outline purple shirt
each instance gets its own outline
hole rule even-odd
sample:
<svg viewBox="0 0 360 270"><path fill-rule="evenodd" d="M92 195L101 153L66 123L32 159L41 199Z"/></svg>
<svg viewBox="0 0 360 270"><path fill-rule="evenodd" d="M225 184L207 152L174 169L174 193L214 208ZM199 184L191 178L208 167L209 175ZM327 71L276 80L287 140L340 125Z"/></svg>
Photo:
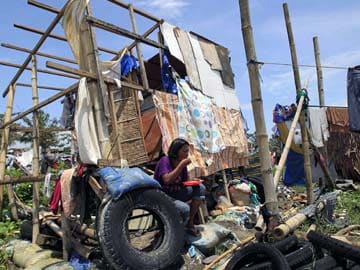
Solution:
<svg viewBox="0 0 360 270"><path fill-rule="evenodd" d="M166 156L163 156L159 161L155 169L154 175L154 179L155 179L161 184L163 188L166 193L173 193L179 191L181 188L181 183L187 180L188 180L188 172L186 167L183 169L177 179L170 184L165 184L162 180L162 176L165 174L169 173L174 170L173 166L171 164L170 158Z"/></svg>

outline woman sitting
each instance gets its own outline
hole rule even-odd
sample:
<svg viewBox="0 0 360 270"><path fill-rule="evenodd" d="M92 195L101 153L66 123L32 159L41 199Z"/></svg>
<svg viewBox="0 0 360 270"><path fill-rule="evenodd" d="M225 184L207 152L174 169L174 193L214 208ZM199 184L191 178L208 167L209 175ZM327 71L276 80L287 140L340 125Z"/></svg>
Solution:
<svg viewBox="0 0 360 270"><path fill-rule="evenodd" d="M177 137L171 144L168 151L168 156L165 156L160 159L155 169L154 177L162 186L165 193L175 199L175 204L181 215L184 220L188 219L186 227L189 233L193 235L198 235L198 234L194 226L194 219L202 200L205 199L205 187L201 184L194 186L184 186L183 183L188 180L188 174L187 167L192 161L188 158L189 150L189 143L185 140ZM191 200L190 207L186 202Z"/></svg>

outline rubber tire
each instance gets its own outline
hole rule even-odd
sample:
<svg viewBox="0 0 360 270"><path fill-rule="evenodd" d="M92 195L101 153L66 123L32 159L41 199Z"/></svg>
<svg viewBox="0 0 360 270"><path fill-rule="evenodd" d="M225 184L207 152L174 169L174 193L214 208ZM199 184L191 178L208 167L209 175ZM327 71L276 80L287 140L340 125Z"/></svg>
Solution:
<svg viewBox="0 0 360 270"><path fill-rule="evenodd" d="M338 266L338 264L335 258L331 256L327 256L315 261L314 266L314 270L329 270L334 268Z"/></svg>
<svg viewBox="0 0 360 270"><path fill-rule="evenodd" d="M284 254L288 253L291 250L298 245L298 238L294 235L292 235L280 241L271 244L277 249Z"/></svg>
<svg viewBox="0 0 360 270"><path fill-rule="evenodd" d="M243 268L247 264L253 261L254 256L259 254L266 255L271 261L271 268L279 270L289 270L291 269L285 257L281 252L271 245L266 243L255 243L257 244L252 244L241 249L234 254L232 258L228 263L225 268L225 270L235 270Z"/></svg>
<svg viewBox="0 0 360 270"><path fill-rule="evenodd" d="M128 193L116 201L110 200L101 210L99 214L98 229L99 242L105 257L111 266L116 269L124 269L145 270L162 269L170 265L177 259L184 242L184 226L181 222L181 218L172 200L166 194L159 190L155 189L140 189ZM156 249L149 252L143 252L136 249L131 246L127 239L126 222L128 214L135 208L147 209L158 216L163 224L164 228L164 235L163 240L160 245Z"/></svg>
<svg viewBox="0 0 360 270"><path fill-rule="evenodd" d="M310 231L307 236L308 240L312 242L313 244L330 251L340 257L344 257L354 261L358 263L360 263L360 248L347 244L341 241L322 234L318 233L314 231Z"/></svg>
<svg viewBox="0 0 360 270"><path fill-rule="evenodd" d="M307 242L299 244L299 248L285 256L286 259L291 269L295 269L300 266L304 265L312 261L314 257L314 248L312 244ZM272 263L268 261L262 263L256 264L250 267L246 267L245 269L252 270L256 270L273 269L272 264Z"/></svg>

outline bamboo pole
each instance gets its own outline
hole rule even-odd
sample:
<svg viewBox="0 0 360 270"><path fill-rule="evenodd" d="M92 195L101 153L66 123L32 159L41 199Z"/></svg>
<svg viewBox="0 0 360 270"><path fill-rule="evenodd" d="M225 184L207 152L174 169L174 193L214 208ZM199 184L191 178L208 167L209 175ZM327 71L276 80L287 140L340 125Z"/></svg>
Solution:
<svg viewBox="0 0 360 270"><path fill-rule="evenodd" d="M45 32L39 29L34 28L26 26L19 24L14 24L14 27L27 31L38 34L42 35L46 33ZM58 40L67 42L67 41L66 37L54 34L49 34L48 36L49 38L53 38ZM107 53L117 55L117 51L116 51L102 47L98 47L99 50Z"/></svg>
<svg viewBox="0 0 360 270"><path fill-rule="evenodd" d="M40 148L39 141L39 124L37 111L33 111L33 155L32 170L35 177L39 176L39 146ZM33 182L33 199L32 220L33 224L32 237L32 243L35 244L39 233L39 198L39 182ZM32 84L32 88L33 104L34 106L38 105L39 101L37 86L37 60L35 54L32 57L32 76L31 80Z"/></svg>
<svg viewBox="0 0 360 270"><path fill-rule="evenodd" d="M105 115L103 98L101 88L100 90L98 86L98 82L94 81L90 81L87 85L88 87L89 95L93 105L94 119L95 124L102 158L106 158L111 148L108 132L106 116ZM96 78L100 80L98 66L96 62L96 54L94 45L96 41L90 26L86 20L87 19L83 19L80 26L80 42L82 45L80 48L80 68L91 73L96 74Z"/></svg>
<svg viewBox="0 0 360 270"><path fill-rule="evenodd" d="M0 185L14 184L35 182L39 182L44 181L45 175L33 176L28 176L12 177L5 175L4 179L5 180L0 182ZM52 174L51 181L55 181L56 180L56 176Z"/></svg>
<svg viewBox="0 0 360 270"><path fill-rule="evenodd" d="M0 129L2 129L20 119L21 119L31 113L47 105L52 102L53 102L69 93L71 93L77 91L78 83L76 83L72 85L64 90L65 91L60 92L53 96L41 102L37 105L32 107L29 109L21 113L16 117L8 121L4 121L4 122L0 127Z"/></svg>
<svg viewBox="0 0 360 270"><path fill-rule="evenodd" d="M37 55L53 59L70 63L75 64L77 64L78 63L74 60L58 56L38 51L36 54ZM31 53L31 51L32 50L21 47L6 43L1 43L1 46L6 48L15 50L24 52Z"/></svg>
<svg viewBox="0 0 360 270"><path fill-rule="evenodd" d="M7 187L9 203L11 216L12 220L18 221L16 220L20 219L18 218L18 214L16 204L13 188L12 184L8 184Z"/></svg>
<svg viewBox="0 0 360 270"><path fill-rule="evenodd" d="M141 46L140 42L136 40L136 46L137 56L139 61L140 67L140 71L142 82L143 87L144 85L145 90L148 90L149 88L148 80L145 67L142 53ZM133 32L137 35L138 35L138 30L135 17L134 10L133 6L131 5L128 6L132 27Z"/></svg>
<svg viewBox="0 0 360 270"><path fill-rule="evenodd" d="M30 62L32 58L32 54L34 54L38 51L41 46L45 41L47 37L55 27L62 17L63 15L68 2L67 2L60 11L50 24L46 30L32 50L32 53L28 55L26 59L23 63L21 67L11 81L3 93L3 97L5 97L8 93L10 86L14 84L16 82L23 72L25 68Z"/></svg>
<svg viewBox="0 0 360 270"><path fill-rule="evenodd" d="M240 244L234 246L226 251L215 259L208 265L202 270L208 270L210 269L217 263L225 257L230 254L234 252L238 249L245 245L254 239L255 239L255 236L249 236L240 242ZM243 0L239 0L241 1Z"/></svg>
<svg viewBox="0 0 360 270"><path fill-rule="evenodd" d="M158 22L162 20L158 18L145 12L146 11L139 10L141 9L134 8L134 12L135 12L143 16L156 22ZM107 0L110 1L112 3L116 4L124 8L128 8L129 4L127 4L119 0Z"/></svg>
<svg viewBox="0 0 360 270"><path fill-rule="evenodd" d="M314 38L313 36L314 53L315 57L317 74L318 86L319 104L320 106L324 106L325 105L324 94L323 77L321 64L320 59L320 52L319 47L318 38L316 35Z"/></svg>
<svg viewBox="0 0 360 270"><path fill-rule="evenodd" d="M323 81L323 76L321 63L320 58L320 53L318 37L317 36L313 37L314 52L316 64L317 76L318 87L319 105L321 106L325 106L324 88ZM324 146L322 149L324 156L326 167L328 166L328 156L327 145L327 141L324 141ZM332 189L334 188L334 184L331 182L327 182L329 188Z"/></svg>
<svg viewBox="0 0 360 270"><path fill-rule="evenodd" d="M58 91L62 91L66 89L62 88L61 88L49 86L38 86L38 89L53 90ZM17 86L28 87L32 87L31 84L21 83L17 83Z"/></svg>
<svg viewBox="0 0 360 270"><path fill-rule="evenodd" d="M306 181L307 199L307 203L309 204L313 203L314 199L312 184L312 178L310 161L309 146L309 142L308 135L306 130L305 117L305 112L303 111L300 116L299 120L301 128L302 142L302 146L304 158L304 168ZM301 90L301 86L299 70L297 59L295 44L290 18L288 7L285 2L283 5L284 14L288 36L289 45L291 53L292 64L295 84L297 95Z"/></svg>
<svg viewBox="0 0 360 270"><path fill-rule="evenodd" d="M278 213L278 205L273 178L269 150L268 136L266 129L260 83L259 76L258 65L254 63L257 60L250 17L248 0L239 0L242 30L244 43L248 65L247 64L251 89L252 102L252 106L255 123L257 144L258 143L261 168L262 175L267 209L274 215Z"/></svg>
<svg viewBox="0 0 360 270"><path fill-rule="evenodd" d="M293 138L295 131L296 126L302 110L304 100L305 96L301 96L299 103L297 107L297 110L293 119L292 122L287 139L278 165L276 168L276 170L274 178L274 184L276 188L277 186L284 166L290 149Z"/></svg>
<svg viewBox="0 0 360 270"><path fill-rule="evenodd" d="M229 201L230 203L231 201L231 200L228 188L228 183L225 170L222 170L223 179L224 185L225 194L227 198Z"/></svg>
<svg viewBox="0 0 360 270"><path fill-rule="evenodd" d="M45 73L47 74L59 76L66 77L74 79L80 79L76 76L71 75L64 73L54 72L49 70L43 69L38 69L37 71L40 73ZM1 61L0 60L0 65L17 68L21 69L22 65L12 63ZM31 72L31 68L26 67L22 70L30 70Z"/></svg>
<svg viewBox="0 0 360 270"><path fill-rule="evenodd" d="M10 133L9 127L2 129L1 147L0 150L0 182L3 183L5 179L6 161L6 156L7 150L9 143L9 131ZM13 109L14 98L15 92L15 85L11 85L9 91L9 93L7 99L7 104L4 117L4 122L6 122L10 120ZM0 220L2 220L3 200L3 185L1 185L0 188Z"/></svg>

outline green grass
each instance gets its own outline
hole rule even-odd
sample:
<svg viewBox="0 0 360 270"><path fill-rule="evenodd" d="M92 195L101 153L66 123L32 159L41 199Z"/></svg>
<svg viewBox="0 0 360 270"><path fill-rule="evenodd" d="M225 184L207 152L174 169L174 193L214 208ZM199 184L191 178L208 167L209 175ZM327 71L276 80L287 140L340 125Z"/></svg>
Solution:
<svg viewBox="0 0 360 270"><path fill-rule="evenodd" d="M353 225L360 224L360 190L355 191L350 191L342 192L338 194L335 211L335 216L340 215L344 216L347 222L347 225ZM309 229L310 224L315 223L317 226L316 230L326 234L333 234L342 229L337 225L338 221L336 221L334 225L327 223L323 220L319 218L315 218L314 220L308 220L302 225L297 230L305 232ZM338 216L335 220L339 220Z"/></svg>

